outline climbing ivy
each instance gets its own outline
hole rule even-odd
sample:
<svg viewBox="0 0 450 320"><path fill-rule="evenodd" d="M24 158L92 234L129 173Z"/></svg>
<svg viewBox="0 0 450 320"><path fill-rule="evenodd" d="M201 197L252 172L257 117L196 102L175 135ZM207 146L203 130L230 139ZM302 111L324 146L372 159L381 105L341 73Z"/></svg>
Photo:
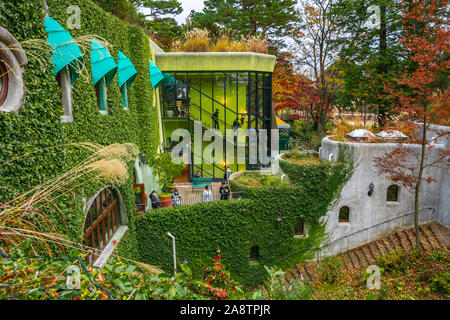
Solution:
<svg viewBox="0 0 450 320"><path fill-rule="evenodd" d="M141 215L136 219L139 250L144 262L159 266L169 272L173 269L172 250L170 239L165 236L165 232L171 232L176 238L177 257L180 262L186 259L194 272L206 264L211 256L219 247L222 254L223 262L234 278L248 285L253 286L261 283L267 275L264 271L263 265L270 266L274 264L283 268L288 268L313 256L314 251L308 248L318 248L324 236L324 226L321 218L326 214L328 207L336 195L336 190L347 180L348 166L344 164L321 163L317 165L301 165L281 160L280 165L293 184L251 188L233 181L230 182L234 200L208 203L153 211ZM304 219L308 233L305 237L293 239L294 226L298 219ZM249 263L250 249L254 246L259 246L259 262ZM282 218L278 229L276 221L277 217Z"/></svg>
<svg viewBox="0 0 450 320"><path fill-rule="evenodd" d="M56 147L67 143L89 142L105 145L116 143L134 143L151 158L156 154L159 141L158 116L152 100L152 91L149 80L148 64L151 54L148 38L140 28L124 24L117 18L99 8L93 1L77 0L47 0L50 16L67 29L68 7L75 5L81 8L81 29L68 30L74 39L94 35L104 38L110 45L109 50L116 60L119 50L129 57L139 74L129 92L130 109L124 110L117 75L108 88L109 115L101 115L98 111L95 89L90 76L90 55L86 55L85 60L87 77L79 77L73 88L73 109L74 123L61 123L60 118L63 110L56 76L52 74L51 52L43 46L40 51L30 49L25 45L29 60L24 77L26 89L26 101L17 114L0 112L0 165L16 157L32 152L37 152L32 155L8 163L0 168L0 203L7 201L17 193L22 193L45 181L66 171L83 160L86 156L85 152L75 147ZM30 40L44 42L46 35L43 22L45 18L44 0L18 0L14 1L1 2L0 25L6 29L21 42ZM64 198L56 203L62 214L54 217L60 230L65 231L71 240L82 241L84 221L83 204L80 200ZM134 220L135 208L132 176L134 163L129 163L130 179L119 187L122 194L129 219L129 231L121 243L119 248L122 254L137 257L134 229ZM87 182L77 192L87 200L105 185L93 182ZM40 57L43 65L35 58L36 52Z"/></svg>

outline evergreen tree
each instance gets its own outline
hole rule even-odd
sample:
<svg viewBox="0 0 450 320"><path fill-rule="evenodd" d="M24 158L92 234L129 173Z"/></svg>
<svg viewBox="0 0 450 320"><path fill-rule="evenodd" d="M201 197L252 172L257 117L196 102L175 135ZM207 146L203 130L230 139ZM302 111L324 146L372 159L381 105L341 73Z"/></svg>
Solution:
<svg viewBox="0 0 450 320"><path fill-rule="evenodd" d="M272 41L279 40L279 38L290 34L290 30L297 19L295 12L295 6L298 1L292 0L206 0L204 8L202 12L191 12L190 17L193 27L204 28L208 29L213 36L217 37L222 30L235 36L243 35L248 35L263 34Z"/></svg>
<svg viewBox="0 0 450 320"><path fill-rule="evenodd" d="M177 0L133 0L134 4L139 8L146 8L150 10L149 14L145 14L145 16L150 18L153 20L159 20L163 19L166 15L177 15L182 13L183 9L180 2Z"/></svg>
<svg viewBox="0 0 450 320"><path fill-rule="evenodd" d="M342 0L334 3L330 12L334 16L337 27L341 30L340 36L336 41L341 45L339 67L344 73L344 85L339 100L339 104L350 106L354 103L358 103L363 109L367 105L375 106L378 111L378 125L382 128L385 124L387 114L391 107L393 101L385 91L384 81L392 79L402 72L405 59L403 49L399 40L402 35L401 0Z"/></svg>

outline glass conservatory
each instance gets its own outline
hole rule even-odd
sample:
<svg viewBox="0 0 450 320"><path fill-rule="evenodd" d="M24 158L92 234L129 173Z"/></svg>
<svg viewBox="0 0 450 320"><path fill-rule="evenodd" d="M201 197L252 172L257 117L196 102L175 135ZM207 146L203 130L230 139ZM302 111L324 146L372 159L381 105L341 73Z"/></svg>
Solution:
<svg viewBox="0 0 450 320"><path fill-rule="evenodd" d="M223 155L221 160L215 157L209 160L202 154L195 153L193 147L191 154L190 177L199 171L201 177L210 177L216 180L223 179L226 167L230 167L233 172L258 169L261 165L248 163L248 137L241 147L245 147L246 163L237 164L237 148L235 134L230 134L237 127L246 132L253 130L258 133L260 129L272 129L272 73L275 60L274 56L251 53L162 53L156 55L156 63L164 73L166 79L161 86L161 117L163 121L164 144L166 152L170 152L176 143L170 141L174 130L181 128L190 130L192 140L194 136L194 121L200 121L204 131L210 129L219 129L224 139ZM234 152L233 160L228 160L227 144L231 144ZM211 62L212 59L216 59L221 55L220 64ZM197 66L195 70L182 70L190 66ZM203 142L202 150L211 142ZM185 63L180 67L180 57ZM169 62L176 59L177 63ZM208 70L213 68L217 70Z"/></svg>

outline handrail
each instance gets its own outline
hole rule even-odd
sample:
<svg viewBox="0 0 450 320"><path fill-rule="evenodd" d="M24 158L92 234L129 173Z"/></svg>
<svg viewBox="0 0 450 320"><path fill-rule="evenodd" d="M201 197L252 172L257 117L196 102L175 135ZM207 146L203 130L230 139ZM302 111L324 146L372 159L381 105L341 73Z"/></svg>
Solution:
<svg viewBox="0 0 450 320"><path fill-rule="evenodd" d="M215 116L208 111L193 103L190 103L190 106L194 106L195 108L201 112L202 112L206 113L209 117L213 118ZM220 119L217 119L219 123L223 124L226 127L231 129L233 128L232 125L231 125L224 121Z"/></svg>
<svg viewBox="0 0 450 320"><path fill-rule="evenodd" d="M231 145L235 146L234 142L234 138L233 137L233 141L229 140L223 135L222 134L222 139L227 143ZM194 116L193 117L191 113L188 118L192 121L197 121ZM211 128L207 127L203 121L202 123L202 127L207 130L211 130Z"/></svg>
<svg viewBox="0 0 450 320"><path fill-rule="evenodd" d="M355 235L356 234L360 233L387 223L396 220L410 215L416 212L413 210L411 211L406 213L402 215L389 219L373 225L354 232L345 236L342 237L329 242L320 247L320 249L324 248L336 242L347 238ZM427 210L431 210L435 211L436 209L433 207L425 207L418 210L420 211Z"/></svg>
<svg viewBox="0 0 450 320"><path fill-rule="evenodd" d="M212 163L209 161L198 155L192 151L191 152L192 154L197 157L216 168L224 172L224 173L227 172L223 169L217 166L216 164Z"/></svg>
<svg viewBox="0 0 450 320"><path fill-rule="evenodd" d="M268 264L268 267L271 267L285 260L298 254L303 251L309 250L314 251L318 251L323 249L329 246L338 241L345 239L354 235L361 232L371 229L392 221L413 214L414 210L400 216L389 219L368 227L334 240L322 245L320 245L317 247L308 247L302 248L291 253L287 255ZM245 279L241 281L241 283L261 273L264 270L259 270ZM437 210L433 207L426 207L418 210L420 211L430 209L434 211Z"/></svg>
<svg viewBox="0 0 450 320"><path fill-rule="evenodd" d="M198 171L202 171L207 173L208 174L212 176L215 176L208 170L203 168L203 170L201 165L194 165L194 168L198 170Z"/></svg>

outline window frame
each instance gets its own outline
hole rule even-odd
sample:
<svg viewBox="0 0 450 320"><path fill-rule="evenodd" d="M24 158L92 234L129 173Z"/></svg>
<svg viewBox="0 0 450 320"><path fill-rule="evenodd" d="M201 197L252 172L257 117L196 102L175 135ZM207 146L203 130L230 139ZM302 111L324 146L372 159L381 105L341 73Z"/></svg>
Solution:
<svg viewBox="0 0 450 320"><path fill-rule="evenodd" d="M95 262L112 239L121 226L125 225L122 217L120 197L117 191L113 188L105 188L97 194L88 210L84 224L83 241L84 245L93 249L92 254L86 257L86 261L91 264L94 264Z"/></svg>
<svg viewBox="0 0 450 320"><path fill-rule="evenodd" d="M122 99L122 103L124 110L128 110L129 108L129 99L127 83L126 81L121 88Z"/></svg>
<svg viewBox="0 0 450 320"><path fill-rule="evenodd" d="M105 77L102 77L97 83L95 86L96 89L97 103L100 113L105 115L108 114L108 104L107 102L108 96L107 92L106 79Z"/></svg>
<svg viewBox="0 0 450 320"><path fill-rule="evenodd" d="M250 256L249 261L252 262L258 262L260 257L259 250L259 246L252 246L250 249ZM253 249L255 248L256 250L256 257L252 257Z"/></svg>
<svg viewBox="0 0 450 320"><path fill-rule="evenodd" d="M392 184L391 186L390 184L386 190L386 202L391 203L398 203L399 201L400 187L398 185ZM391 187L395 187L396 188L395 199L396 200L390 200L389 197L389 191Z"/></svg>
<svg viewBox="0 0 450 320"><path fill-rule="evenodd" d="M60 89L60 98L62 102L63 106L63 114L61 117L62 122L73 122L73 100L72 91L71 76L71 72L68 66L66 66L57 73L57 79Z"/></svg>
<svg viewBox="0 0 450 320"><path fill-rule="evenodd" d="M0 59L0 76L1 76L0 80L2 83L2 88L0 92L0 105L1 107L6 100L8 95L9 83L9 78L6 64L2 61Z"/></svg>
<svg viewBox="0 0 450 320"><path fill-rule="evenodd" d="M294 237L302 237L304 236L306 232L305 223L304 219L297 219L297 220L294 226ZM302 224L302 229L301 233L297 232L296 231L296 227L299 222L303 223Z"/></svg>
<svg viewBox="0 0 450 320"><path fill-rule="evenodd" d="M339 210L338 215L338 222L341 223L349 223L350 221L350 207L346 206L342 206ZM348 212L347 210L347 216L346 220L341 219L341 210L345 209L343 208L347 208Z"/></svg>

